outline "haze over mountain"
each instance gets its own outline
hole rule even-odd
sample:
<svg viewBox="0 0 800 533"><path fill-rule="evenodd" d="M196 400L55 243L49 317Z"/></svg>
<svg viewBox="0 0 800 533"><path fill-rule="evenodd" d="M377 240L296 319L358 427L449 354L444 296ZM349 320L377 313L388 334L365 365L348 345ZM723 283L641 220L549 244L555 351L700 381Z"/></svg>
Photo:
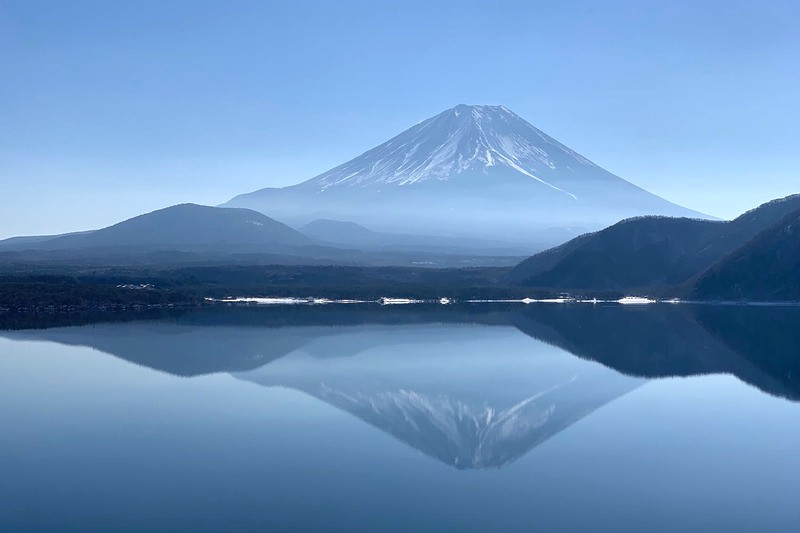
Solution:
<svg viewBox="0 0 800 533"><path fill-rule="evenodd" d="M401 233L377 232L355 223L324 219L318 219L296 228L302 233L323 244L377 251L420 251L429 252L446 250L451 253L457 253L481 256L510 256L525 257L531 253L531 246L487 239L453 236L429 235L420 235ZM547 238L562 240L573 236L566 232L552 231Z"/></svg>
<svg viewBox="0 0 800 533"><path fill-rule="evenodd" d="M511 266L528 254L522 249L501 248L502 244L480 241L435 237L376 233L351 223L320 221L304 228L308 235L256 211L242 208L228 208L181 204L142 215L99 230L64 235L17 237L0 241L0 262L33 262L52 261L98 265L180 264L213 262L219 264L419 266L428 267L478 266ZM480 248L480 253L470 252Z"/></svg>
<svg viewBox="0 0 800 533"><path fill-rule="evenodd" d="M352 160L300 184L282 188L269 188L238 196L224 205L258 210L291 224L302 224L321 218L354 222L375 229L406 233L436 233L501 238L506 241L533 242L541 239L541 232L549 228L579 226L596 229L634 215L654 214L709 218L658 197L607 171L542 132L503 106L459 105L424 121Z"/></svg>

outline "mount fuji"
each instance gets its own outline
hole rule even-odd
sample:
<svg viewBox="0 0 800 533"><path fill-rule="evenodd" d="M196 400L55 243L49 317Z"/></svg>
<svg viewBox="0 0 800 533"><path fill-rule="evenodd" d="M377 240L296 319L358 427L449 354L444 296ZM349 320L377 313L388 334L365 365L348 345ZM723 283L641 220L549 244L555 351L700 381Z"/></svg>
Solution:
<svg viewBox="0 0 800 533"><path fill-rule="evenodd" d="M512 242L534 242L578 228L582 231L601 228L625 218L640 215L661 215L706 218L710 217L669 202L605 170L546 134L503 106L458 105L422 122L354 159L300 184L282 188L268 188L235 197L223 206L252 208L291 224L298 225L322 218L354 222L381 231L486 237Z"/></svg>

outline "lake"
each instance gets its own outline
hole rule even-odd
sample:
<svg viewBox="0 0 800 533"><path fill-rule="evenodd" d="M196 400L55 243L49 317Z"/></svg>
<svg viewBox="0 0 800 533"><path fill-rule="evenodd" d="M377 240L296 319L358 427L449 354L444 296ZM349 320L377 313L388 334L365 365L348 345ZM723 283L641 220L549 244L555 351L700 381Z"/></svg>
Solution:
<svg viewBox="0 0 800 533"><path fill-rule="evenodd" d="M117 316L79 326L57 318L6 320L0 339L0 527L4 531L141 531L238 531L799 531L800 522L800 308L757 306L534 304L382 306L344 305L211 308L136 317Z"/></svg>

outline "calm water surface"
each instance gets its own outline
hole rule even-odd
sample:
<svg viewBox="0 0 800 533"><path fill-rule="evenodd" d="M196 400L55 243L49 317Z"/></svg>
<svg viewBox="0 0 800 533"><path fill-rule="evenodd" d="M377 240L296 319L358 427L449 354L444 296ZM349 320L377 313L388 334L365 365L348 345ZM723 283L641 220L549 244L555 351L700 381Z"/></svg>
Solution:
<svg viewBox="0 0 800 533"><path fill-rule="evenodd" d="M800 531L800 308L737 307L533 305L529 306L374 306L211 309L140 320L0 331L0 531L84 530L445 531ZM20 321L13 326L43 326Z"/></svg>

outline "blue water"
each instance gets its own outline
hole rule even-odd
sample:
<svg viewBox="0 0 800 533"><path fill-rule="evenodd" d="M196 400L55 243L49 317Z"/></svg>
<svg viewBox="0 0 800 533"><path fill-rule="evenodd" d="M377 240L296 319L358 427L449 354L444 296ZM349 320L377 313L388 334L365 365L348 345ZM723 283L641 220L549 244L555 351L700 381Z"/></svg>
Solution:
<svg viewBox="0 0 800 533"><path fill-rule="evenodd" d="M534 308L426 309L221 309L138 320L0 332L0 530L330 531L800 531L800 388L797 383L800 343L792 328L796 309L703 309L543 306Z"/></svg>

